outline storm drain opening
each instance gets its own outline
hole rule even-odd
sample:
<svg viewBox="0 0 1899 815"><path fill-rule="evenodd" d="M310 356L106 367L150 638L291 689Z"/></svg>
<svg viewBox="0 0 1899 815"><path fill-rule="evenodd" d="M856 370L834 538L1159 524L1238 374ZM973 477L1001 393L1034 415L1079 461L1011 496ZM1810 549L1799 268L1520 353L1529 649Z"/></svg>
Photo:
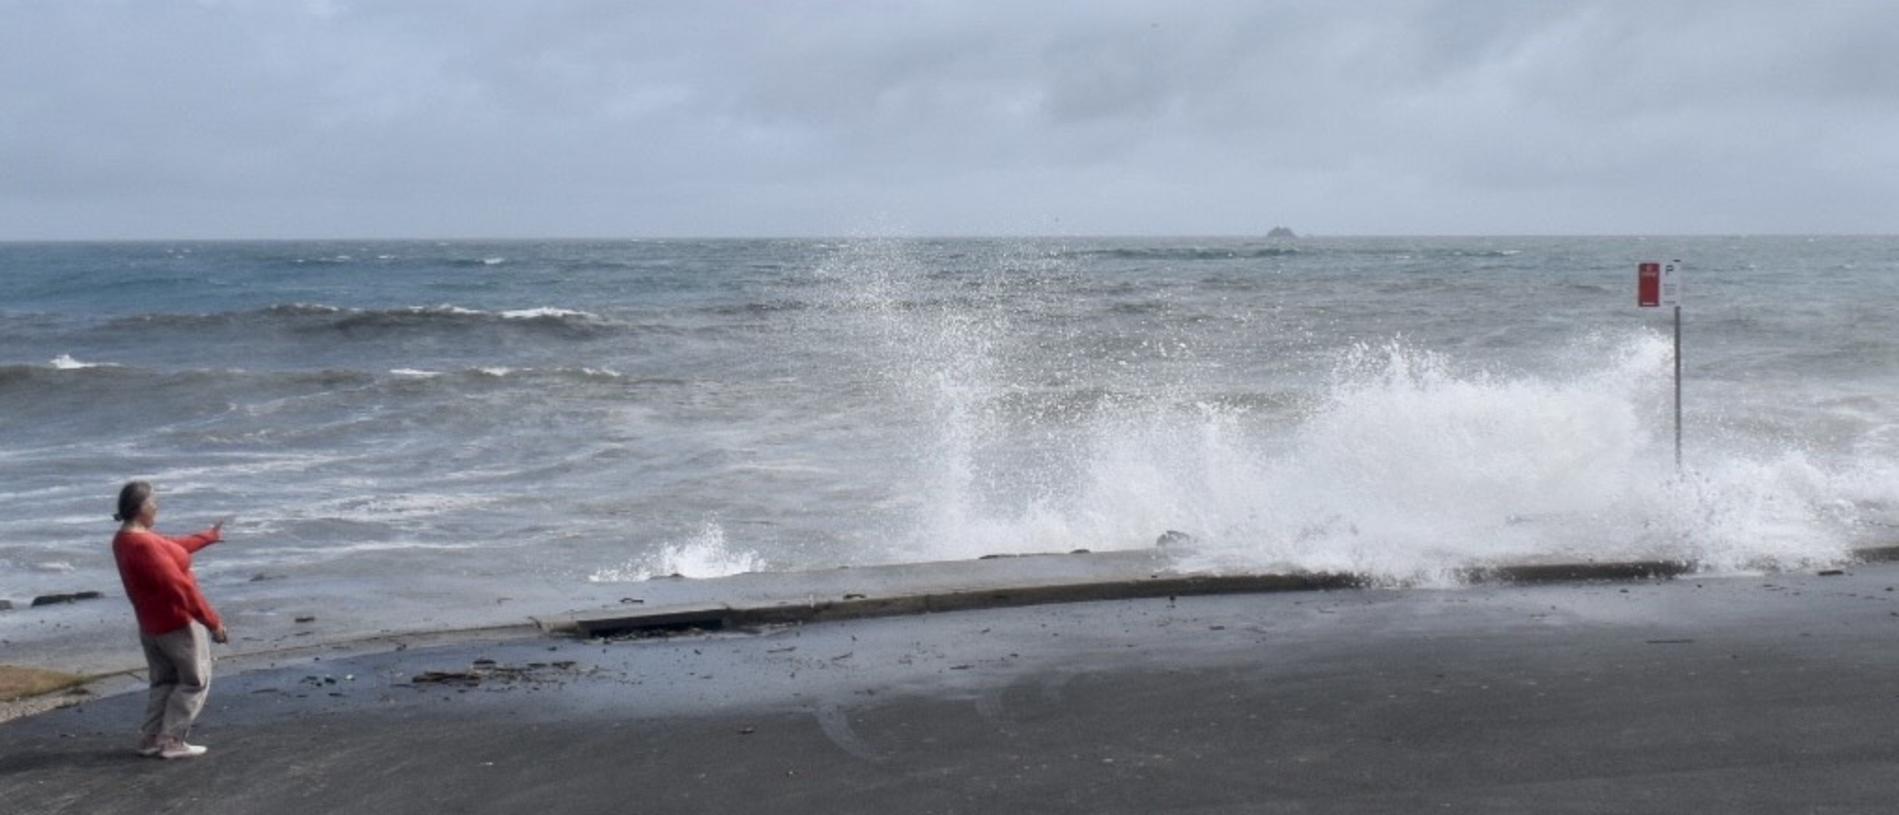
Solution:
<svg viewBox="0 0 1899 815"><path fill-rule="evenodd" d="M578 631L582 636L620 639L662 638L725 631L730 627L730 609L723 603L702 606L682 607L652 610L636 617L583 621L577 624Z"/></svg>

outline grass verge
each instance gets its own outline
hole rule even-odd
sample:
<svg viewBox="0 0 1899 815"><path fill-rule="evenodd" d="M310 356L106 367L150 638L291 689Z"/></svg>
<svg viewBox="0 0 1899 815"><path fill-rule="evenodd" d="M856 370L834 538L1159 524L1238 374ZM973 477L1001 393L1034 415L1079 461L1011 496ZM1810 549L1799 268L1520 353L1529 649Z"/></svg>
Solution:
<svg viewBox="0 0 1899 815"><path fill-rule="evenodd" d="M0 702L15 701L80 685L87 680L83 676L42 669L8 665L0 665Z"/></svg>

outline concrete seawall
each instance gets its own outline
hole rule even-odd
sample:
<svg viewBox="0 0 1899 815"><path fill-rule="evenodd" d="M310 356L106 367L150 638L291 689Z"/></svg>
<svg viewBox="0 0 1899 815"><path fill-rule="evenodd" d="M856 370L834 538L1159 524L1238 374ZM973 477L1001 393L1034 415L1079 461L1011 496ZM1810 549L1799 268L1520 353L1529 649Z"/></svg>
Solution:
<svg viewBox="0 0 1899 815"><path fill-rule="evenodd" d="M1062 603L1166 597L1351 589L1379 584L1367 576L1344 573L1175 573L1164 551L1151 550L1009 556L968 561L949 561L694 580L655 581L641 598L628 598L620 607L535 618L535 622L551 633L604 636L683 628L714 629ZM1472 584L1519 584L1670 579L1702 570L1692 561L1636 560L1592 562L1536 562L1468 568L1457 575ZM1852 553L1857 562L1899 561L1899 545L1858 548Z"/></svg>

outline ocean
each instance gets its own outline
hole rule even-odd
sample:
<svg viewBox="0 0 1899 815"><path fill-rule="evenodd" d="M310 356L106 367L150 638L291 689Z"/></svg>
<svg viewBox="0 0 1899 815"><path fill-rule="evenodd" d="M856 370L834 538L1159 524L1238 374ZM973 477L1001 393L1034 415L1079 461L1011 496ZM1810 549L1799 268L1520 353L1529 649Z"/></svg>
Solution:
<svg viewBox="0 0 1899 815"><path fill-rule="evenodd" d="M362 628L481 623L637 594L638 580L1021 553L1146 547L1170 529L1193 536L1178 552L1183 568L1354 570L1399 583L1453 586L1460 567L1540 558L1691 557L1722 573L1837 563L1851 547L1899 540L1899 237L1324 238L1281 239L1145 238L544 241L389 241L0 244L0 599L89 588L119 594L108 546L115 491L128 478L153 480L163 501L160 530L185 534L230 513L229 540L196 560L205 592L241 626L286 627L293 612L319 607ZM1670 312L1635 307L1637 262L1683 260L1684 466L1675 463ZM33 615L0 611L0 636L22 636Z"/></svg>

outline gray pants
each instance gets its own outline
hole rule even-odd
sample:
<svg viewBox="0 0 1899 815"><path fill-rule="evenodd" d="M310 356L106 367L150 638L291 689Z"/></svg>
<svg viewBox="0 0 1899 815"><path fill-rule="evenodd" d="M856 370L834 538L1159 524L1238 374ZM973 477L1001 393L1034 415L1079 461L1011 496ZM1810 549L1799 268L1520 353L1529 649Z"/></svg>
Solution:
<svg viewBox="0 0 1899 815"><path fill-rule="evenodd" d="M141 634L140 639L148 665L150 687L145 720L141 728L141 735L148 739L163 736L184 739L206 700L212 668L208 631L200 624L194 621L186 627L157 636Z"/></svg>

